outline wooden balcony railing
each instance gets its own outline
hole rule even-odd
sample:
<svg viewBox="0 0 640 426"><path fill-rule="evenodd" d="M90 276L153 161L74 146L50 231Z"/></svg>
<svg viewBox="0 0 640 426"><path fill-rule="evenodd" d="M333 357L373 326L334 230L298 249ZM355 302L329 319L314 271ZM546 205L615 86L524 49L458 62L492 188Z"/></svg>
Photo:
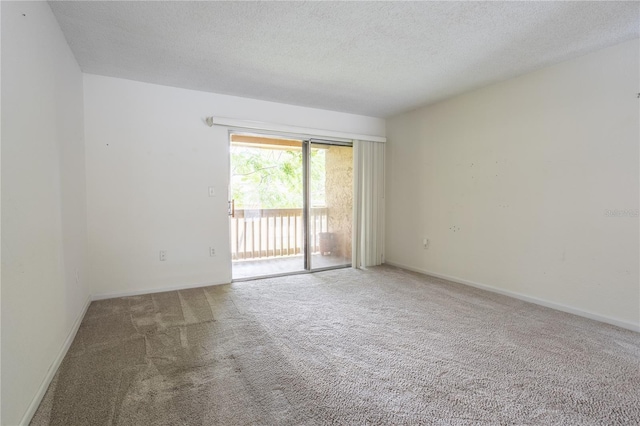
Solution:
<svg viewBox="0 0 640 426"><path fill-rule="evenodd" d="M231 221L232 260L264 258L295 255L303 253L304 246L303 233L303 209L261 209L251 210L236 209ZM327 207L322 208L312 208L310 212L310 249L312 253L319 252L319 233L327 232L328 226Z"/></svg>

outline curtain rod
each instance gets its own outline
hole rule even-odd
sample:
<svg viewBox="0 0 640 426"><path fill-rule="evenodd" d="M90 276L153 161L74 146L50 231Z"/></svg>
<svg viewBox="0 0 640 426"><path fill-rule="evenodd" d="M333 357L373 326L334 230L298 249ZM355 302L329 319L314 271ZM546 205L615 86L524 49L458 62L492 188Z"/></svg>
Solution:
<svg viewBox="0 0 640 426"><path fill-rule="evenodd" d="M374 142L386 142L386 137L358 134L353 133L309 128L285 125L243 120L221 117L210 116L205 118L205 123L210 127L217 125L241 129L247 129L280 132L289 133L313 137L337 138L347 140L360 140Z"/></svg>

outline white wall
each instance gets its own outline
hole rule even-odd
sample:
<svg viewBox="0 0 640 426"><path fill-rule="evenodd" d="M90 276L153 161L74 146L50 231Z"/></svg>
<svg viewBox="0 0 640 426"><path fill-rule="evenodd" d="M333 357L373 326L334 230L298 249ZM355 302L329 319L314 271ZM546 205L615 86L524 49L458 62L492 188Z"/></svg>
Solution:
<svg viewBox="0 0 640 426"><path fill-rule="evenodd" d="M86 273L86 218L83 134L83 88L82 75L50 9L46 2L2 2L2 118L2 308L2 425L14 425L20 422L47 376L48 370L60 352L76 321L82 313L89 296Z"/></svg>
<svg viewBox="0 0 640 426"><path fill-rule="evenodd" d="M94 295L107 295L203 284L229 282L231 278L227 208L228 168L228 135L224 128L206 126L202 120L209 115L311 128L384 136L386 122L380 119L155 85L101 76L84 75L87 178L87 203L90 268ZM159 250L167 250L167 261L159 261ZM216 198L208 197L208 186L215 186ZM216 247L217 256L209 258L209 247Z"/></svg>
<svg viewBox="0 0 640 426"><path fill-rule="evenodd" d="M637 210L639 206L639 144L640 140L639 42L634 40L390 119L388 123L386 261L550 302L633 328L640 326L639 217L606 217L605 210ZM430 238L429 249L422 249L422 238Z"/></svg>

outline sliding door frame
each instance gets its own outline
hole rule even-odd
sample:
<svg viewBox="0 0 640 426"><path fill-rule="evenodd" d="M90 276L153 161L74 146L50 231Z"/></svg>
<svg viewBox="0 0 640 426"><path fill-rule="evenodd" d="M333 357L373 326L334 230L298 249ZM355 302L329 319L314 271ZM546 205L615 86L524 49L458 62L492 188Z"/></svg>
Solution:
<svg viewBox="0 0 640 426"><path fill-rule="evenodd" d="M305 214L310 217L311 202L310 197L310 186L311 158L312 144L319 144L333 146L349 147L353 149L353 141L340 141L328 139L313 138L309 138L304 141L303 146L306 145L306 156L303 149L303 154L306 158L307 166L304 172L306 183L304 188L305 192ZM310 251L306 251L305 260L305 269L310 272L314 272L352 267L352 262L340 265L317 268L312 268L312 254ZM310 248L311 245L311 235L308 231L305 235L305 245ZM306 226L309 226L309 220L305 221ZM353 215L353 206L352 208L352 217Z"/></svg>
<svg viewBox="0 0 640 426"><path fill-rule="evenodd" d="M303 229L304 265L304 269L307 273L311 271L311 262L310 237L309 227L310 215L310 175L309 171L310 165L310 144L308 139L302 141L302 154L303 176Z"/></svg>
<svg viewBox="0 0 640 426"><path fill-rule="evenodd" d="M301 135L293 133L237 128L228 128L228 143L229 181L228 198L231 199L231 151L232 135L236 135L266 137L272 137L296 140L300 141L302 146L303 188L303 221L302 219L304 261L303 270L281 273L242 278L233 278L233 259L230 255L231 262L232 282L239 282L267 278L279 277L317 272L331 270L348 268L353 267L351 263L341 265L318 268L312 268L311 255L311 236L309 230L309 225L311 209L310 190L310 169L311 147L313 143L325 145L350 147L353 148L353 140L337 138L324 139L322 138L311 138L307 135ZM231 250L231 220L227 220L230 242L228 249Z"/></svg>

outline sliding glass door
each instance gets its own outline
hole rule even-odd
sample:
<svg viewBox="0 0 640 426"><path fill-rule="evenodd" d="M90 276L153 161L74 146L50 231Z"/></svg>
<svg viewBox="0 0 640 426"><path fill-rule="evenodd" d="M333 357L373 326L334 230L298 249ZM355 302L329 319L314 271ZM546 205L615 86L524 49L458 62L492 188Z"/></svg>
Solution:
<svg viewBox="0 0 640 426"><path fill-rule="evenodd" d="M308 169L309 187L309 245L310 249L309 264L309 269L317 269L340 266L347 266L351 264L351 251L353 208L353 151L351 145L325 141L316 141L312 139L309 143L309 165Z"/></svg>
<svg viewBox="0 0 640 426"><path fill-rule="evenodd" d="M293 139L277 138L254 135L232 134L230 144L230 225L233 280L305 271L304 230L304 196L303 141Z"/></svg>
<svg viewBox="0 0 640 426"><path fill-rule="evenodd" d="M230 160L231 170L229 207L233 279L237 280L302 272L327 268L349 266L351 262L351 240L353 197L353 160L351 144L280 137L276 136L233 133L230 137Z"/></svg>

